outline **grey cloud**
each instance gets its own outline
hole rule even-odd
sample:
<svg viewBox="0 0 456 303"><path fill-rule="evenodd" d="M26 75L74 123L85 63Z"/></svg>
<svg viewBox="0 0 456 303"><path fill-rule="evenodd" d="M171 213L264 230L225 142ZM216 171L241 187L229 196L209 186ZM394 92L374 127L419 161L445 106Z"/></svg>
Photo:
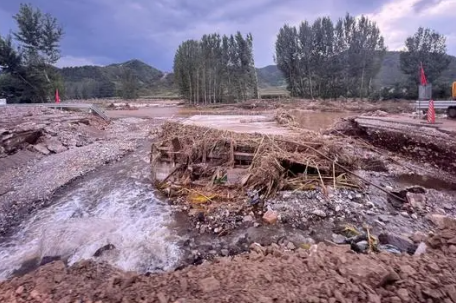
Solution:
<svg viewBox="0 0 456 303"><path fill-rule="evenodd" d="M438 4L442 2L442 0L422 0L414 4L413 9L414 7L415 12L420 13L426 10L426 9Z"/></svg>

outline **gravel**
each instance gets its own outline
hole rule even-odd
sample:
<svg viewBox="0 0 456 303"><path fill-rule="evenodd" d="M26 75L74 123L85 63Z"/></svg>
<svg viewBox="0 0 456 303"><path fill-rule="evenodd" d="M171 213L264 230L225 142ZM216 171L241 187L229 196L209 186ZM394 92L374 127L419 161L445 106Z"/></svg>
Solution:
<svg viewBox="0 0 456 303"><path fill-rule="evenodd" d="M126 118L111 121L109 125L99 125L90 132L83 133L86 125L74 128L67 137L62 137L62 132L46 132L46 135L54 134L61 141L71 141L75 138L85 137L83 144L68 145L68 150L57 153L50 153L46 156L39 156L21 165L13 166L0 173L0 184L9 184L0 194L0 236L6 235L11 229L36 210L47 206L50 202L50 198L55 191L75 179L95 169L100 166L119 159L143 144L144 140L151 137L151 132L155 127L152 120L135 118ZM40 112L31 108L22 113L28 115L31 111L37 116L28 116L28 123L34 123L32 119L40 120L49 113L54 114L54 111L46 109ZM74 119L74 113L62 113L57 114L63 119ZM86 116L78 114L82 119L94 119L94 116ZM13 156L8 156L0 160L6 161ZM20 121L16 114L15 120ZM68 128L65 132L69 132Z"/></svg>

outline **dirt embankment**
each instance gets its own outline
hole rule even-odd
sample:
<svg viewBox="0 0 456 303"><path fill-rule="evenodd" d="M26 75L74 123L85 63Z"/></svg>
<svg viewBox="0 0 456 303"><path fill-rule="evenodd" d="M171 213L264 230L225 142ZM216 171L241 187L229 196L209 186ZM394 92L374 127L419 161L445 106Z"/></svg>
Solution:
<svg viewBox="0 0 456 303"><path fill-rule="evenodd" d="M334 134L343 134L354 138L363 140L375 146L395 153L421 163L426 167L435 167L452 174L456 174L456 142L454 138L455 133L448 133L430 125L421 124L423 125L400 123L396 123L389 121L371 119L360 117L356 118L346 119L334 127L330 132Z"/></svg>
<svg viewBox="0 0 456 303"><path fill-rule="evenodd" d="M250 100L234 104L211 104L192 106L187 107L191 110L206 114L214 113L225 114L247 114L251 113L256 114L260 114L265 111L270 111L279 109L286 110L306 110L326 112L370 113L377 112L395 113L412 112L414 107L412 102L405 100L372 102L364 100L354 100L350 99L340 100L318 100L298 99L294 98L292 99L262 100Z"/></svg>
<svg viewBox="0 0 456 303"><path fill-rule="evenodd" d="M389 302L393 303L410 302L456 302L456 221L449 219L441 222L442 229L427 240L425 253L414 257L403 255L397 256L387 253L365 255L353 253L349 247L320 244L308 248L282 247L275 245L266 248L256 244L251 245L250 253L233 257L222 258L195 267L191 266L179 271L155 275L140 275L118 271L109 266L86 261L67 268L59 261L44 266L32 273L0 284L0 298L2 302L127 302L265 302Z"/></svg>

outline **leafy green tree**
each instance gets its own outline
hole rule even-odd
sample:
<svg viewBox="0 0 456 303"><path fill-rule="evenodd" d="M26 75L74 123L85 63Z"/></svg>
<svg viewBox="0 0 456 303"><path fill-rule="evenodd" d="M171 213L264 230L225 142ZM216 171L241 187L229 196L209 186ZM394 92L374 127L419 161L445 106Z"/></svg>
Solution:
<svg viewBox="0 0 456 303"><path fill-rule="evenodd" d="M233 36L221 36L217 34L204 35L200 40L188 40L184 42L178 47L174 59L174 75L175 83L181 96L186 99L192 104L225 102L235 100L244 100L258 97L258 88L256 72L254 65L253 50L253 38L250 33L244 37L239 31Z"/></svg>
<svg viewBox="0 0 456 303"><path fill-rule="evenodd" d="M420 27L414 35L407 38L405 42L406 50L400 53L400 68L408 77L410 85L416 87L420 82L420 78L419 69L422 63L427 79L431 83L437 80L442 73L447 69L451 59L446 55L446 38L437 32L428 28L424 28Z"/></svg>
<svg viewBox="0 0 456 303"><path fill-rule="evenodd" d="M138 89L138 81L134 74L132 70L130 69L125 68L121 76L121 87L120 96L124 99L125 99L129 100L138 98L139 94Z"/></svg>
<svg viewBox="0 0 456 303"><path fill-rule="evenodd" d="M44 102L52 100L55 89L63 84L59 75L51 65L56 63L60 57L59 43L63 34L63 30L58 24L56 19L48 14L43 14L39 9L35 8L28 4L21 4L19 11L13 18L17 21L18 30L13 35L2 39L0 36L0 64L6 73L0 83L0 91L4 95L12 102ZM13 36L17 45L15 46L12 38Z"/></svg>
<svg viewBox="0 0 456 303"><path fill-rule="evenodd" d="M275 60L278 67L282 72L288 85L288 89L293 96L306 97L334 98L344 95L348 97L367 97L373 88L372 82L380 68L385 49L383 39L376 24L363 16L357 19L347 14L344 19L339 19L335 25L329 17L317 18L311 26L307 21L302 22L298 29L287 25L280 29L276 43L276 53Z"/></svg>

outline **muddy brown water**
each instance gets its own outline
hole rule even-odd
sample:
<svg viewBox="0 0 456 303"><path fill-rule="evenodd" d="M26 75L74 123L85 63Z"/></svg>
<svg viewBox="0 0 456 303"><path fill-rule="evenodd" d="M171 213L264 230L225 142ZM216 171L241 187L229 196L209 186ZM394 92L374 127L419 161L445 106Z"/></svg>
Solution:
<svg viewBox="0 0 456 303"><path fill-rule="evenodd" d="M167 107L145 107L134 110L107 110L106 112L110 118L116 118L135 117L144 118L169 118L173 117L178 118L184 118L201 115L195 110L183 107L173 106L169 106ZM301 110L297 109L293 114L296 118L296 122L303 128L311 130L318 131L331 127L339 119L354 115L349 113L325 112L318 112ZM272 119L275 112L265 111L263 116L268 116ZM252 119L246 110L246 119ZM209 114L210 110L204 112L204 116ZM216 110L213 111L214 115L218 113ZM227 114L224 112L222 116Z"/></svg>
<svg viewBox="0 0 456 303"><path fill-rule="evenodd" d="M297 111L292 114L295 116L295 121L303 128L311 130L318 131L326 129L332 126L336 122L340 119L353 115L349 113L324 112L301 111Z"/></svg>

